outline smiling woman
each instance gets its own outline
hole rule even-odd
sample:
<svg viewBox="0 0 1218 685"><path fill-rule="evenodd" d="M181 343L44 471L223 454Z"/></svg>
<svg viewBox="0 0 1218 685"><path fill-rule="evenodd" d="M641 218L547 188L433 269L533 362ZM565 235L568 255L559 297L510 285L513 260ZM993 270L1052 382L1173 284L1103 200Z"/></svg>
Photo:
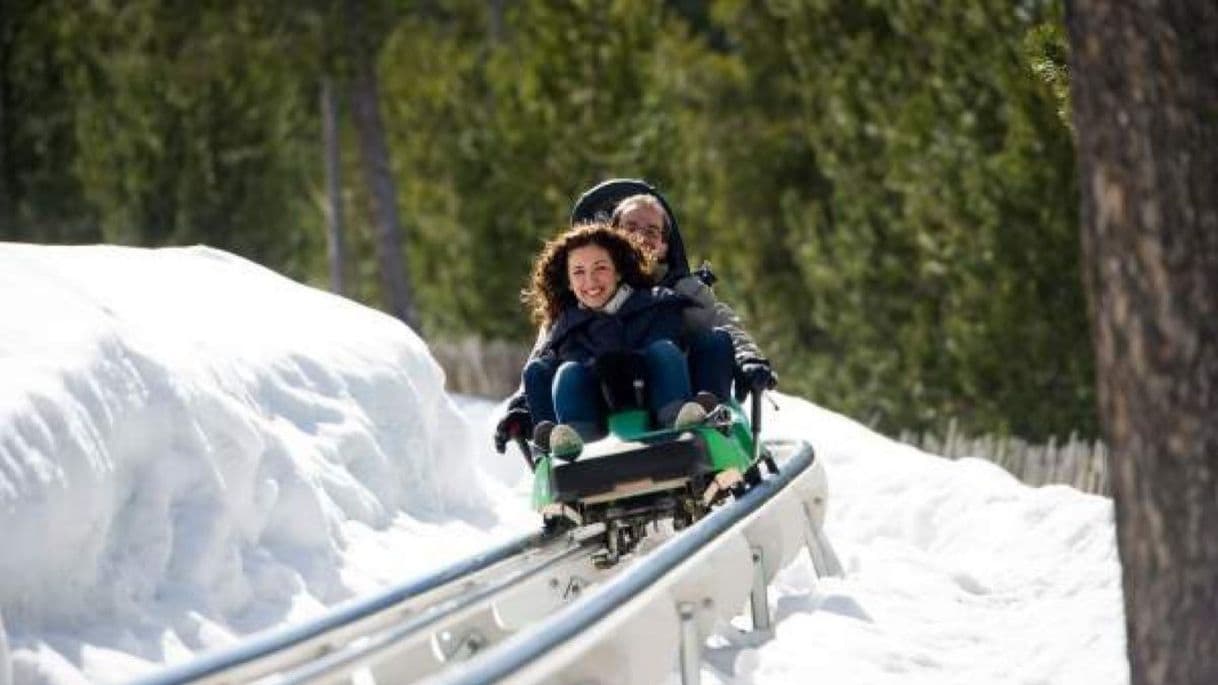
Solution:
<svg viewBox="0 0 1218 685"><path fill-rule="evenodd" d="M547 243L535 262L530 287L524 296L537 323L546 331L537 356L527 364L522 374L529 415L534 426L534 442L559 456L574 458L581 452L583 440L599 438L605 431L601 384L616 380L605 369L609 358L644 369L645 403L656 424L681 426L696 423L706 416L706 408L694 401L690 375L683 350L699 335L715 335L699 320L685 315L693 300L666 288L652 286L652 257L640 238L598 222L573 228ZM722 385L730 384L730 345L724 344L721 363L713 366L722 370Z"/></svg>
<svg viewBox="0 0 1218 685"><path fill-rule="evenodd" d="M595 244L589 244L570 251L567 261L567 272L570 288L581 305L591 309L602 309L610 299L622 292L619 286L621 278L607 249Z"/></svg>
<svg viewBox="0 0 1218 685"><path fill-rule="evenodd" d="M579 305L596 310L604 306L623 284L634 290L649 289L653 284L654 261L640 240L602 223L593 223L569 230L546 243L535 261L529 287L523 295L535 322L544 329L551 328L565 308ZM605 298L590 304L581 299L580 289L595 283L611 290ZM590 272L597 264L612 271L612 278L607 278L604 270L595 275Z"/></svg>

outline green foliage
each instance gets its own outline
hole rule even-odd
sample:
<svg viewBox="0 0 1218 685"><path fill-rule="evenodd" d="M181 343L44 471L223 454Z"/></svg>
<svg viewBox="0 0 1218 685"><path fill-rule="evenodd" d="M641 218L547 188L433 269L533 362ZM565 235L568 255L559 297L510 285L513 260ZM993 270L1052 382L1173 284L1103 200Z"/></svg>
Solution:
<svg viewBox="0 0 1218 685"><path fill-rule="evenodd" d="M293 60L306 26L295 26L261 4L221 7L136 1L121 3L66 3L39 18L48 22L41 37L54 61L54 78L38 96L59 107L56 118L23 115L20 121L54 126L66 142L49 162L64 192L58 204L52 198L26 195L30 214L71 212L96 226L94 234L39 231L22 237L38 240L103 240L122 244L159 245L205 243L237 252L300 276L307 275L318 259L320 227L308 190L317 154L316 95L302 86L303 78L314 81L317 66Z"/></svg>
<svg viewBox="0 0 1218 685"><path fill-rule="evenodd" d="M1024 36L1047 19L1051 6L1012 13L1005 2L975 2L965 4L784 2L758 7L723 1L715 10L747 74L742 83L724 82L720 99L736 102L736 115L702 131L726 157L706 185L722 202L701 220L715 227L730 290L738 291L774 355L789 369L787 386L892 431L902 428L941 429L953 415L971 430L1009 432L1035 437L1094 429L1089 338L1077 272L1078 254L1073 158L1067 131L1056 115L1057 100L1031 70L1022 51Z"/></svg>
<svg viewBox="0 0 1218 685"><path fill-rule="evenodd" d="M1069 93L1068 43L1059 11L1053 19L1033 27L1025 37L1024 52L1034 74L1050 88L1058 104L1058 115L1067 126L1072 128L1072 110Z"/></svg>
<svg viewBox="0 0 1218 685"><path fill-rule="evenodd" d="M96 241L101 238L96 216L83 197L83 189L78 179L65 171L78 153L72 95L63 78L70 62L61 47L59 19L64 3L39 0L6 0L0 25L0 240Z"/></svg>
<svg viewBox="0 0 1218 685"><path fill-rule="evenodd" d="M942 430L953 416L965 433L1008 432L1036 440L1075 429L1093 435L1092 361L1079 270L1074 157L1068 127L1068 80L1059 0L919 2L565 0L385 0L358 5L378 32L365 48L377 54L383 108L420 309L429 333L532 340L533 331L516 299L540 243L563 227L575 194L607 176L640 176L658 184L676 207L692 257L710 259L720 276L719 295L736 308L781 371L784 387L885 429ZM351 5L332 1L184 5L132 0L119 3L17 3L18 22L4 24L3 219L8 236L25 240L100 239L150 245L204 242L240 252L302 278L324 280L317 87L322 75L350 76L342 38ZM344 129L343 164L355 297L374 304L380 297L367 202L350 129Z"/></svg>
<svg viewBox="0 0 1218 685"><path fill-rule="evenodd" d="M661 179L669 173L664 163L673 140L671 119L657 93L655 64L644 58L664 29L665 16L650 2L513 3L504 19L510 29L493 40L486 40L488 14L482 2L453 2L438 16L420 15L403 22L383 57L386 96L396 164L403 179L403 205L411 221L417 282L428 329L451 333L469 330L493 337L528 337L530 328L516 301L538 246L564 226L574 193L609 174L628 172ZM604 31L608 20L616 30Z"/></svg>

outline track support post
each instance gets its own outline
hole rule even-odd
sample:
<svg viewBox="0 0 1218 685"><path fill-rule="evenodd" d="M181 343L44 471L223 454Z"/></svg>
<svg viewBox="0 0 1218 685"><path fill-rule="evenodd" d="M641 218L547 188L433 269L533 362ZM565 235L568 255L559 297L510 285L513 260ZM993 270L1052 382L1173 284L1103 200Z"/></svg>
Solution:
<svg viewBox="0 0 1218 685"><path fill-rule="evenodd" d="M771 618L768 603L768 592L764 551L761 547L755 546L751 548L753 568L753 580L750 598L753 631L769 631L771 627Z"/></svg>
<svg viewBox="0 0 1218 685"><path fill-rule="evenodd" d="M697 607L695 603L689 602L680 602L677 607L680 627L680 668L682 685L700 685L701 665L701 654L702 642L697 623Z"/></svg>
<svg viewBox="0 0 1218 685"><path fill-rule="evenodd" d="M803 508L805 519L805 538L811 561L818 577L841 577L845 574L841 563L823 531L815 522L816 520L808 505L805 501Z"/></svg>

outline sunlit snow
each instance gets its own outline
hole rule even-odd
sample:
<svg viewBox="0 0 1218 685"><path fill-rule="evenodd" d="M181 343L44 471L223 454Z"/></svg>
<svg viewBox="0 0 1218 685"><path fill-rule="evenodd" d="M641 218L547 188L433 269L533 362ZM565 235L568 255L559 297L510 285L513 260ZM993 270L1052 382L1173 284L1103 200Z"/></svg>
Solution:
<svg viewBox="0 0 1218 685"><path fill-rule="evenodd" d="M386 315L292 281L230 254L206 248L149 249L0 245L0 685L120 682L275 625L317 615L329 605L423 573L537 525L526 503L527 474L519 454L497 455L488 448L495 402L446 396L441 373L417 335ZM703 683L1128 683L1112 501L1061 486L1028 488L984 460L949 461L897 444L804 399L778 394L778 412L767 407L766 435L809 439L826 465L831 485L827 533L847 569L845 579L817 579L805 555L779 574L770 592L777 626L773 638L756 643L726 627L707 643Z"/></svg>

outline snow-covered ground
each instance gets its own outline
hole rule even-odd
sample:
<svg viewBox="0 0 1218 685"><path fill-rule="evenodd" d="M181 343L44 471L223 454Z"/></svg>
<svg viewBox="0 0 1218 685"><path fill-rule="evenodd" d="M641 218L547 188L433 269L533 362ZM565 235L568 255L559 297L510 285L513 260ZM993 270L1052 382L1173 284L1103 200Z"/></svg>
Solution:
<svg viewBox="0 0 1218 685"><path fill-rule="evenodd" d="M524 467L518 455L497 456L488 447L495 402L446 396L440 371L414 333L387 316L281 277L236 256L204 248L154 250L0 244L0 685L119 682L271 626L317 614L335 602L411 577L536 526L523 495ZM1028 488L984 460L947 461L898 444L800 398L779 395L765 433L809 439L826 465L832 488L827 531L847 569L846 578L817 580L805 556L780 573L771 591L777 624L774 638L750 647L725 632L711 641L702 680L709 683L1125 683L1129 680L1111 501L1062 486Z"/></svg>

